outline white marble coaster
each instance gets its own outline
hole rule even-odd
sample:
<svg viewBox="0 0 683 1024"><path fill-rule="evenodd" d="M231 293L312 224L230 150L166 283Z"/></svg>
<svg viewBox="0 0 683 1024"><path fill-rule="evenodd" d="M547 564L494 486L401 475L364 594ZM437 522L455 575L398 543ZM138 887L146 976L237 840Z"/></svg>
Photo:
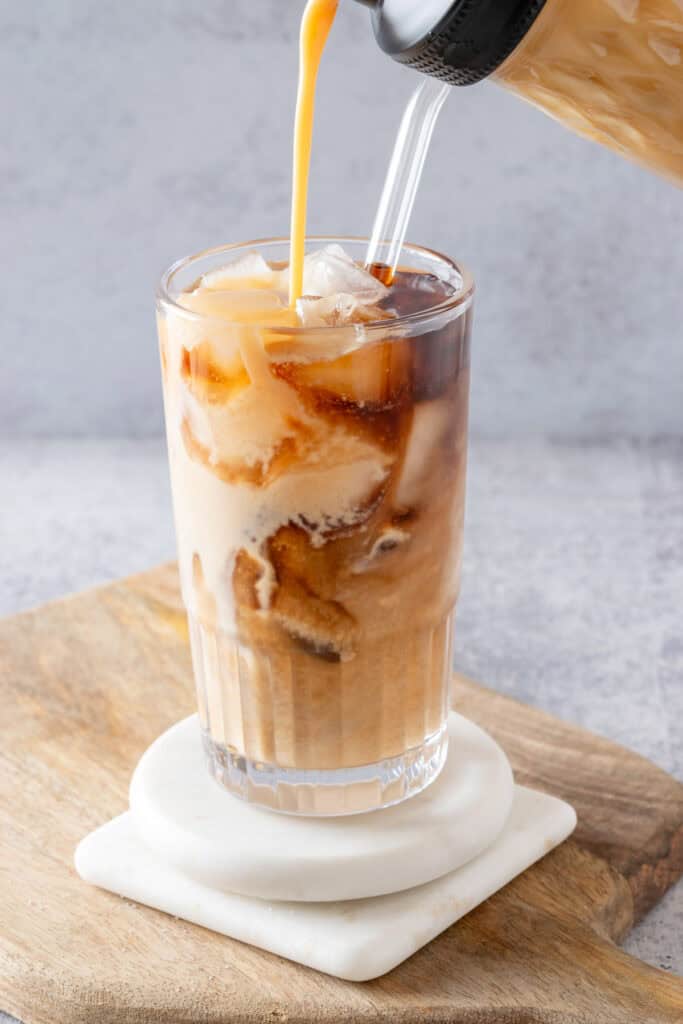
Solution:
<svg viewBox="0 0 683 1024"><path fill-rule="evenodd" d="M488 734L461 715L451 713L449 720L449 752L441 775L423 792L392 808L354 816L319 818L284 815L243 802L223 789L208 773L201 744L197 715L180 722L157 739L142 757L134 773L130 790L130 807L136 833L157 859L210 888L271 900L340 901L398 892L430 881L463 865L489 847L502 831L514 798L512 773L505 754Z"/></svg>
<svg viewBox="0 0 683 1024"><path fill-rule="evenodd" d="M83 879L115 893L333 975L352 981L368 981L392 969L515 877L570 835L577 821L573 809L561 800L515 785L512 810L501 834L488 849L462 867L426 884L399 893L352 901L315 903L275 902L222 892L199 883L155 857L138 839L130 812L122 815L87 836L76 850L76 868ZM301 874L309 869L302 861Z"/></svg>

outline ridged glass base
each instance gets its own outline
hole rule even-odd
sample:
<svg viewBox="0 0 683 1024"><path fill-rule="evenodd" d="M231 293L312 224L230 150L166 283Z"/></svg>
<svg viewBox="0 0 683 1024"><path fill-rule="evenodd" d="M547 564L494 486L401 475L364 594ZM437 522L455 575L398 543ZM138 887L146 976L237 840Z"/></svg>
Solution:
<svg viewBox="0 0 683 1024"><path fill-rule="evenodd" d="M349 815L389 807L421 792L438 776L446 760L448 745L447 726L445 722L441 729L427 738L424 743L398 756L364 766L322 771L289 769L270 764L255 762L216 743L206 730L202 731L204 748L208 758L210 772L221 785L238 797L282 813L323 816Z"/></svg>

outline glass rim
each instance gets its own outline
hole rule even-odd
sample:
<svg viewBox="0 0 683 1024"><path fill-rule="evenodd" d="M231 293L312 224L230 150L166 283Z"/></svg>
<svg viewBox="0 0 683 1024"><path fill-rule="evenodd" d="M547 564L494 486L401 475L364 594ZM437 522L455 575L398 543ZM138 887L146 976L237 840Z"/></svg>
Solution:
<svg viewBox="0 0 683 1024"><path fill-rule="evenodd" d="M311 333L348 331L350 327L366 335L381 334L386 336L387 332L403 325L422 324L456 311L461 315L471 307L475 288L473 276L465 265L434 249L406 242L401 249L402 254L417 254L439 262L458 275L462 284L451 296L425 309L401 315L389 321L383 320L367 323L354 323L310 326L298 325L291 326L251 323L252 328L262 327L278 334L293 336ZM211 321L225 326L244 327L244 323L224 316L193 311L186 308L172 296L169 287L173 278L177 273L204 258L224 253L228 254L275 244L289 245L289 236L273 236L211 247L174 261L162 274L156 293L157 304L164 310L169 309L193 322L204 322ZM346 235L306 235L306 242L315 242L323 244L343 243L367 244L370 239L364 236Z"/></svg>

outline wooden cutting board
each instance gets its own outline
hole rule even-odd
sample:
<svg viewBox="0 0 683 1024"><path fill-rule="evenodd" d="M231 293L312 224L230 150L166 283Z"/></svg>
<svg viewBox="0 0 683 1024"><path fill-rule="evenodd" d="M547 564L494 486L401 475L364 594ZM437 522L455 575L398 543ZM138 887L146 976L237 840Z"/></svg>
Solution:
<svg viewBox="0 0 683 1024"><path fill-rule="evenodd" d="M339 1024L343 1022L458 1022L462 1024L676 1024L683 1022L683 980L647 966L618 951L617 943L683 872L683 786L642 758L600 738L459 678L455 690L457 708L490 730L508 752L519 781L564 797L576 807L580 819L575 837L391 973L365 985L342 982L84 885L71 867L74 847L84 834L125 808L128 780L137 758L159 732L193 709L193 689L185 626L173 565L56 603L0 623L2 702L0 756L0 1006L30 1024L279 1024Z"/></svg>

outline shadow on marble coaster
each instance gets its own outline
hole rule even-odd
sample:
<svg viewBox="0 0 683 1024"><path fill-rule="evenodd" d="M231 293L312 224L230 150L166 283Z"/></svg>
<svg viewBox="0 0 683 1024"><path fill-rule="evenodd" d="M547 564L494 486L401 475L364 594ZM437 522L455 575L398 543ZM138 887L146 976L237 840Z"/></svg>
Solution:
<svg viewBox="0 0 683 1024"><path fill-rule="evenodd" d="M337 977L355 982L368 981L390 971L566 839L576 826L575 810L559 799L515 785L511 812L501 834L482 854L456 870L423 885L397 893L350 901L309 903L268 901L224 892L205 886L157 859L139 840L129 811L84 838L76 852L76 869L84 880L119 895Z"/></svg>
<svg viewBox="0 0 683 1024"><path fill-rule="evenodd" d="M130 789L130 808L138 836L156 858L210 888L271 900L332 901L364 898L401 891L433 880L476 857L500 835L511 809L514 789L511 767L502 749L483 729L453 711L448 719L449 749L441 774L425 791L391 808L352 816L323 818L285 815L244 802L222 788L208 773L196 715L177 723L158 738L143 755L134 773Z"/></svg>

